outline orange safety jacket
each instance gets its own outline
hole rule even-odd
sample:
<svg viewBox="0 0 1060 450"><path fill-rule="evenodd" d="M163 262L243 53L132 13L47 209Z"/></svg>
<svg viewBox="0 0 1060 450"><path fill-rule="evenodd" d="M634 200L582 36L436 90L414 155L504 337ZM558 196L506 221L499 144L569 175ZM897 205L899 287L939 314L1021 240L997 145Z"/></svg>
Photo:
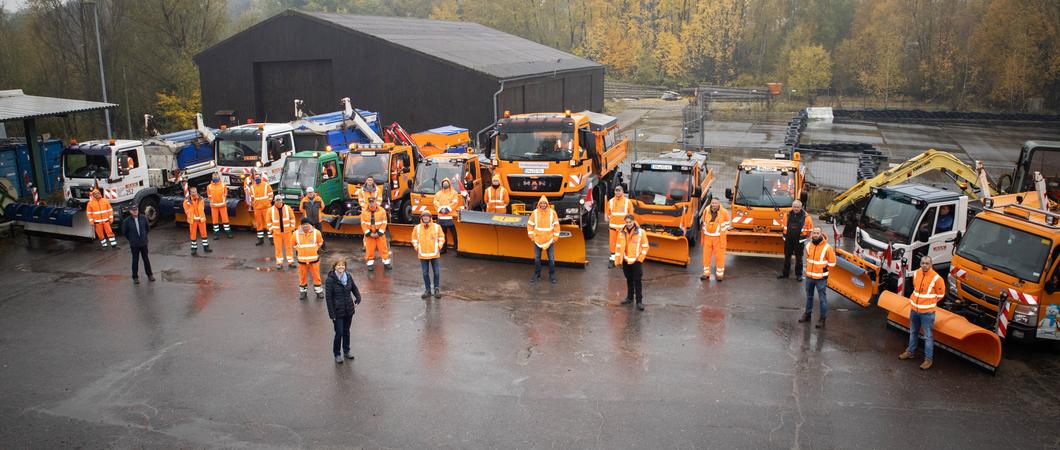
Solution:
<svg viewBox="0 0 1060 450"><path fill-rule="evenodd" d="M381 233L385 233L388 224L386 212L377 206L375 212L368 209L362 210L360 217L362 231L367 236L377 231Z"/></svg>
<svg viewBox="0 0 1060 450"><path fill-rule="evenodd" d="M363 186L356 191L356 195L358 199L359 204L362 209L367 209L369 197L376 197L376 204L381 207L383 203L383 189L376 183L374 192L369 192L365 190Z"/></svg>
<svg viewBox="0 0 1060 450"><path fill-rule="evenodd" d="M294 244L297 255L298 263L311 263L320 261L318 251L323 242L321 234L318 229L312 228L310 232L305 233L300 226L295 233L294 238Z"/></svg>
<svg viewBox="0 0 1060 450"><path fill-rule="evenodd" d="M805 275L812 279L824 279L828 274L827 269L836 266L836 258L834 250L828 243L826 239L822 239L821 243L815 244L811 241L806 246Z"/></svg>
<svg viewBox="0 0 1060 450"><path fill-rule="evenodd" d="M108 199L102 197L99 199L91 199L88 203L86 209L87 218L92 223L100 223L111 222L113 218L113 209Z"/></svg>
<svg viewBox="0 0 1060 450"><path fill-rule="evenodd" d="M945 294L945 289L943 280L933 269L929 269L926 273L922 270L916 270L913 279L913 291L910 297L910 305L912 310L921 313L931 313L935 311L937 302L943 299Z"/></svg>
<svg viewBox="0 0 1060 450"><path fill-rule="evenodd" d="M813 228L812 220L809 213L804 210L803 212L805 217L803 227L800 234L801 237L808 237ZM787 228L788 213L782 214L779 222L781 229L782 234L786 234Z"/></svg>
<svg viewBox="0 0 1060 450"><path fill-rule="evenodd" d="M282 223L284 232L292 232L296 227L295 220L295 216L289 205L282 205ZM280 212L274 207L269 207L270 211L267 220L268 229L274 234L281 232L281 221Z"/></svg>
<svg viewBox="0 0 1060 450"><path fill-rule="evenodd" d="M412 243L417 252L419 259L424 260L435 259L439 257L440 250L444 244L445 236L439 224L432 222L426 225L422 223L415 225L412 235Z"/></svg>
<svg viewBox="0 0 1060 450"><path fill-rule="evenodd" d="M253 209L260 209L269 208L273 201L273 192L271 186L263 179L260 183L250 182L250 195L252 202Z"/></svg>
<svg viewBox="0 0 1060 450"><path fill-rule="evenodd" d="M505 211L510 201L509 195L506 189L502 186L495 189L491 186L486 189L487 210L493 212L501 212Z"/></svg>
<svg viewBox="0 0 1060 450"><path fill-rule="evenodd" d="M227 187L222 181L216 182L211 182L206 189L208 199L209 197L210 206L214 208L226 207Z"/></svg>
<svg viewBox="0 0 1060 450"><path fill-rule="evenodd" d="M183 207L188 223L199 222L206 222L205 207L205 203L201 197L194 199L190 197L183 202Z"/></svg>
<svg viewBox="0 0 1060 450"><path fill-rule="evenodd" d="M439 189L434 196L433 201L439 220L451 220L453 217L453 213L459 208L460 202L460 197L455 189L449 188L451 189ZM443 212L443 208L447 209L448 212Z"/></svg>
<svg viewBox="0 0 1060 450"><path fill-rule="evenodd" d="M648 253L649 247L649 242L643 229L638 226L631 231L623 227L620 231L616 243L616 253L624 259L625 264L631 264L644 261Z"/></svg>
<svg viewBox="0 0 1060 450"><path fill-rule="evenodd" d="M543 212L540 208L535 208L531 214L527 224L528 235L535 244L542 249L546 249L553 243L559 239L560 231L560 224L556 212L550 207Z"/></svg>
<svg viewBox="0 0 1060 450"><path fill-rule="evenodd" d="M720 237L724 238L731 227L731 220L729 212L721 206L713 219L709 206L704 211L701 219L703 235L709 237Z"/></svg>
<svg viewBox="0 0 1060 450"><path fill-rule="evenodd" d="M613 197L605 203L605 215L609 217L609 227L613 229L619 229L624 227L624 220L626 216L632 213L632 203L628 196L623 195L621 199L617 197Z"/></svg>

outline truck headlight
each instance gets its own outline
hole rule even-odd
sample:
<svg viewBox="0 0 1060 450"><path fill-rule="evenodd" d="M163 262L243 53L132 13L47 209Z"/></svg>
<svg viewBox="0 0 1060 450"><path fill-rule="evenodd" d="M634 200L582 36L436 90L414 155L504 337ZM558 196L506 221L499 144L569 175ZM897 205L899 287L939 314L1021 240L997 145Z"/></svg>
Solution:
<svg viewBox="0 0 1060 450"><path fill-rule="evenodd" d="M565 211L568 214L577 214L579 213L579 209L577 208L566 208Z"/></svg>
<svg viewBox="0 0 1060 450"><path fill-rule="evenodd" d="M1028 305L1020 304L1015 307L1014 311L1013 320L1014 322L1026 325L1032 325L1037 323L1038 309L1038 305Z"/></svg>
<svg viewBox="0 0 1060 450"><path fill-rule="evenodd" d="M953 298L957 298L958 294L958 290L955 278L951 277L952 278L948 278L947 285L948 283L948 291L949 295Z"/></svg>

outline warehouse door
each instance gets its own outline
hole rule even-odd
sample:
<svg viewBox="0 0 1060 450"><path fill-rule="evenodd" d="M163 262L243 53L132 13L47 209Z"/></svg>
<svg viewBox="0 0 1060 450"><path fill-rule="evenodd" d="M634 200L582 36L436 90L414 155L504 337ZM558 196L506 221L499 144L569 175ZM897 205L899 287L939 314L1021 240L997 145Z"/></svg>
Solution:
<svg viewBox="0 0 1060 450"><path fill-rule="evenodd" d="M294 114L293 99L302 99L307 113L312 112L318 114L339 110L339 100L333 92L332 65L331 60L303 60L297 61L259 62L254 64L255 102L255 114L254 119L260 122L286 122L292 120Z"/></svg>

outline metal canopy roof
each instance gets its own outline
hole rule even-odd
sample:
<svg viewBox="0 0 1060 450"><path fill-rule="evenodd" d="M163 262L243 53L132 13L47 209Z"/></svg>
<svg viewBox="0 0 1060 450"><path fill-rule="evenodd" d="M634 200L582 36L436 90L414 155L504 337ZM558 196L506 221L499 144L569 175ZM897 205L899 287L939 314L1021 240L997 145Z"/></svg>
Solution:
<svg viewBox="0 0 1060 450"><path fill-rule="evenodd" d="M28 119L42 117L64 115L71 113L84 112L113 108L117 106L117 104L39 96L25 95L21 89L0 91L0 122Z"/></svg>
<svg viewBox="0 0 1060 450"><path fill-rule="evenodd" d="M475 23L397 17L367 16L287 10L254 26L263 26L279 17L292 16L307 18L359 34L382 40L455 66L462 67L503 80L588 68L603 68L599 64L550 47ZM223 47L223 42L203 51L207 53Z"/></svg>

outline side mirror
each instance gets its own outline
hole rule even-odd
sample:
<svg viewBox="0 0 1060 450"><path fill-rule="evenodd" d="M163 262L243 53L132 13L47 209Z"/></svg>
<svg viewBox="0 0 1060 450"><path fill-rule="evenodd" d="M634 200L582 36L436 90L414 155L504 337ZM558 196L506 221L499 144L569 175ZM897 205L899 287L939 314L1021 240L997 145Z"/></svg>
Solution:
<svg viewBox="0 0 1060 450"><path fill-rule="evenodd" d="M407 174L411 172L411 168L409 167L405 167L402 169L402 173Z"/></svg>
<svg viewBox="0 0 1060 450"><path fill-rule="evenodd" d="M733 199L733 192L732 188L726 188L725 191L725 198L730 201L734 200Z"/></svg>

